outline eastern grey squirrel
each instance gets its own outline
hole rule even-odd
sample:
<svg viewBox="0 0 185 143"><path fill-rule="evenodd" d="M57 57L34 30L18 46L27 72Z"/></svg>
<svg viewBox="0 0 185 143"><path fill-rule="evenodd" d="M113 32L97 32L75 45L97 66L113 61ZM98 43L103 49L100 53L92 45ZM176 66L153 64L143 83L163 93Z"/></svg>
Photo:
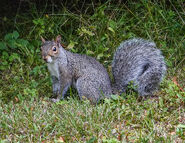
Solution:
<svg viewBox="0 0 185 143"><path fill-rule="evenodd" d="M51 100L56 102L64 97L69 87L73 85L77 90L80 100L84 97L88 99L93 103L98 103L101 99L106 98L110 98L112 93L119 92L121 93L125 91L130 81L133 81L137 88L139 95L143 96L152 94L156 90L165 74L166 70L166 66L164 60L164 58L161 53L160 50L155 48L156 47L155 43L146 40L140 39L134 39L128 40L122 43L118 48L114 55L112 66L112 71L114 79L114 83L111 84L110 79L106 70L97 60L93 58L86 55L82 55L70 52L64 49L61 45L61 36L57 36L56 40L50 41L45 41L45 39L41 37L42 43L41 49L42 53L42 57L47 63L48 68L50 72L53 86L53 93L56 97Z"/></svg>

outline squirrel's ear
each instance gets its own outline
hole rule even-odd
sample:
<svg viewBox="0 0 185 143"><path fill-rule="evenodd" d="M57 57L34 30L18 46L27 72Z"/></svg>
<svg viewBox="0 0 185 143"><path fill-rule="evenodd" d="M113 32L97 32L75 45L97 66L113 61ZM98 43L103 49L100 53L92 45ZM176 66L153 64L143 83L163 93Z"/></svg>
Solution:
<svg viewBox="0 0 185 143"><path fill-rule="evenodd" d="M58 44L61 42L61 36L59 34L56 38L55 42Z"/></svg>
<svg viewBox="0 0 185 143"><path fill-rule="evenodd" d="M46 42L44 38L41 36L42 43L44 44Z"/></svg>

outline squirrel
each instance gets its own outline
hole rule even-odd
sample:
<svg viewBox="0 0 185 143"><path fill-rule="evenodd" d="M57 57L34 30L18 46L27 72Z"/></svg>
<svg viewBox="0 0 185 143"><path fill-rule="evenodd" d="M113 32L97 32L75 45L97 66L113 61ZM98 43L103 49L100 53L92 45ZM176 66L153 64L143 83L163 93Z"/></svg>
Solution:
<svg viewBox="0 0 185 143"><path fill-rule="evenodd" d="M106 98L110 98L112 92L111 88L111 84L108 73L107 72L103 65L93 58L86 55L82 55L74 53L72 53L64 49L61 45L61 36L57 36L55 41L45 41L45 39L41 37L42 41L41 51L42 53L42 57L47 63L48 68L51 75L53 89L53 93L56 98L52 98L52 101L55 102L59 101L61 98L63 99L69 87L72 86L76 88L80 99L86 98L88 99L93 103L98 103L101 99Z"/></svg>
<svg viewBox="0 0 185 143"><path fill-rule="evenodd" d="M147 40L137 38L128 40L124 42L122 42L115 52L112 63L112 71L114 82L112 85L107 71L102 64L101 64L94 58L86 55L82 55L70 52L64 49L61 45L61 37L60 35L56 37L56 40L48 41L41 37L42 42L41 51L43 60L45 60L47 64L48 69L51 75L53 90L54 98L52 98L52 102L56 102L64 98L67 91L70 86L72 86L76 88L80 99L86 98L95 104L101 100L105 98L110 98L113 93L120 93L125 92L129 82L133 81L135 86L137 84L137 90L140 96L144 96L152 94L158 87L166 71L166 66L162 55L160 50L156 48L155 43Z"/></svg>

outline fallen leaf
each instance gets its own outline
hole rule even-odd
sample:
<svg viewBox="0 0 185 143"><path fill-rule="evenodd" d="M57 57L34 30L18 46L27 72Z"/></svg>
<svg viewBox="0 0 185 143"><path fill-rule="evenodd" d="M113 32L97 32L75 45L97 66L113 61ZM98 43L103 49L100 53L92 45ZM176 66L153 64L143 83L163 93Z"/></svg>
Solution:
<svg viewBox="0 0 185 143"><path fill-rule="evenodd" d="M18 102L20 100L16 97L15 96L15 101Z"/></svg>
<svg viewBox="0 0 185 143"><path fill-rule="evenodd" d="M181 87L177 81L177 77L173 77L173 80L171 81L173 81L175 85L177 85L178 88L183 92L184 92L183 88L181 88Z"/></svg>
<svg viewBox="0 0 185 143"><path fill-rule="evenodd" d="M33 111L33 107L31 107L30 110Z"/></svg>
<svg viewBox="0 0 185 143"><path fill-rule="evenodd" d="M175 132L171 132L170 135L175 135L176 133Z"/></svg>
<svg viewBox="0 0 185 143"><path fill-rule="evenodd" d="M63 137L59 137L59 140L58 138L57 142L62 143L64 143L64 138Z"/></svg>

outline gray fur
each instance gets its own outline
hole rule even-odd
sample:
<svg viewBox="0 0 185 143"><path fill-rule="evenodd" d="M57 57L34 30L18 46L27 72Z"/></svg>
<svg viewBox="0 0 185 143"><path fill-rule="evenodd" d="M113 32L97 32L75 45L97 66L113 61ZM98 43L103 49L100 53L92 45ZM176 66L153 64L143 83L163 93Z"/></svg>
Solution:
<svg viewBox="0 0 185 143"><path fill-rule="evenodd" d="M154 42L149 41L141 39L132 39L121 43L114 55L112 65L112 69L114 80L112 88L108 74L105 68L97 61L93 58L85 55L76 54L65 50L59 43L52 41L48 41L44 42L41 48L42 50L42 57L45 58L49 55L48 61L48 68L51 74L53 86L53 94L57 97L51 100L55 102L59 100L64 97L69 87L73 85L77 89L80 99L86 98L90 100L92 103L96 103L105 97L109 98L113 91L114 93L121 92L125 92L129 82L133 81L137 88L138 93L142 96L151 95L158 87L162 79L166 72L166 66L162 55L160 50L156 48L156 46ZM50 53L53 46L57 46L58 53L54 55Z"/></svg>
<svg viewBox="0 0 185 143"><path fill-rule="evenodd" d="M105 97L109 98L112 93L111 85L109 77L107 72L105 68L97 61L94 58L84 55L77 54L66 51L60 44L58 45L59 49L59 54L56 56L52 57L52 62L48 64L48 68L52 76L53 86L53 92L56 97L57 95L57 98L51 100L55 102L60 100L62 93L62 98L63 98L69 87L72 85L77 89L80 99L86 98L90 100L92 103L96 103L100 100ZM42 46L42 53L43 57L46 57L49 51L56 43L52 41L46 41ZM53 73L58 73L54 70L52 70L51 66L56 67L56 69L59 73L59 78L58 75L54 76ZM53 66L54 63L58 65L59 66Z"/></svg>
<svg viewBox="0 0 185 143"><path fill-rule="evenodd" d="M125 91L130 81L133 81L137 88L139 95L144 96L153 94L153 93L158 87L162 79L166 72L166 66L164 61L164 57L162 55L160 50L155 48L156 47L155 43L147 40L137 38L133 39L132 39L122 42L115 52L112 64L112 71L115 83L113 84L113 88L114 92L119 92L117 91L123 92Z"/></svg>
<svg viewBox="0 0 185 143"><path fill-rule="evenodd" d="M58 95L62 94L61 93L60 87L61 85L60 80L55 76L51 76L52 81L53 93L55 96Z"/></svg>

